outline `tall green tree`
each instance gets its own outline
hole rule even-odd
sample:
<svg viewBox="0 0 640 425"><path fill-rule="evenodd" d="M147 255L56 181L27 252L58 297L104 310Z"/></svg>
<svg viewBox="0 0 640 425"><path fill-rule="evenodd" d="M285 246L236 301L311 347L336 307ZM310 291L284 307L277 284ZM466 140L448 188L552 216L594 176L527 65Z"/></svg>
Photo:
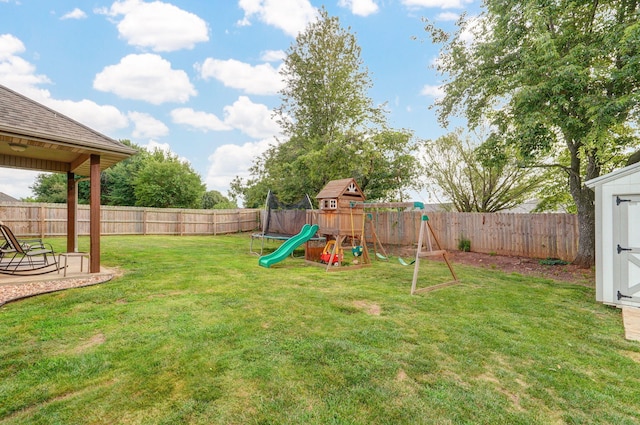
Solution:
<svg viewBox="0 0 640 425"><path fill-rule="evenodd" d="M267 195L269 191L273 186L266 178L261 179L257 178L252 178L247 181L245 181L237 175L231 182L229 192L231 199L236 200L242 198L244 207L247 208L260 208L264 207Z"/></svg>
<svg viewBox="0 0 640 425"><path fill-rule="evenodd" d="M212 190L204 193L202 199L202 209L234 209L238 207L235 202L230 200L223 195L217 190Z"/></svg>
<svg viewBox="0 0 640 425"><path fill-rule="evenodd" d="M461 19L457 33L451 37L428 23L426 29L436 41L444 44L438 67L445 77L445 97L438 103L440 118L445 125L452 115L464 114L473 128L488 118L500 134L518 148L520 156L532 166L555 167L565 175L569 192L575 204L579 221L579 248L574 263L585 267L593 264L595 257L595 230L594 193L583 184L618 165L617 161L625 150L638 143L636 128L640 90L640 41L639 2L635 0L485 0L483 12L478 19Z"/></svg>
<svg viewBox="0 0 640 425"><path fill-rule="evenodd" d="M201 208L206 188L200 177L189 164L181 161L176 155L157 149L150 151L125 140L124 143L138 150L137 154L104 171L101 175L101 203L105 205L142 206L166 208ZM54 174L39 174L31 188L35 195L35 201L65 203L67 194L66 174ZM78 198L80 203L88 203L90 190L88 181L81 181L78 186L79 190Z"/></svg>
<svg viewBox="0 0 640 425"><path fill-rule="evenodd" d="M206 190L201 178L191 167L188 163L180 161L177 157L169 154L164 154L160 151L156 151L150 160L146 162L138 172L134 180L136 206L164 208L201 208L203 196Z"/></svg>
<svg viewBox="0 0 640 425"><path fill-rule="evenodd" d="M33 202L56 203L66 203L67 199L67 175L63 173L43 173L37 175L33 185L29 187L32 191L35 197L28 199ZM78 202L81 204L89 204L90 188L89 181L83 180L78 182ZM102 189L104 187L104 180L101 180Z"/></svg>
<svg viewBox="0 0 640 425"><path fill-rule="evenodd" d="M145 149L128 140L121 140L124 144L137 150L138 153L120 162L109 168L102 173L103 185L103 205L129 206L133 206L136 204L135 187L135 178L145 163L151 159L151 153Z"/></svg>
<svg viewBox="0 0 640 425"><path fill-rule="evenodd" d="M513 154L513 148L494 138L488 139L474 144L470 137L463 135L461 131L447 134L425 144L425 162L429 164L424 173L434 189L433 193L442 192L451 202L453 209L462 212L496 212L514 208L533 196L540 182L540 172L521 167L519 162Z"/></svg>
<svg viewBox="0 0 640 425"><path fill-rule="evenodd" d="M120 140L126 145L138 150L137 154L122 161L101 173L101 205L114 205L131 206L135 205L135 198L133 186L133 180L142 164L149 158L150 154L147 150L127 140ZM65 173L44 173L38 175L34 183L30 188L34 194L33 201L40 202L67 203L67 178ZM82 204L88 204L90 195L90 184L86 179L78 182L78 202Z"/></svg>
<svg viewBox="0 0 640 425"><path fill-rule="evenodd" d="M36 202L53 203L66 203L67 199L67 178L66 174L58 173L43 173L37 175L33 185L29 187L32 191L34 195L33 200Z"/></svg>
<svg viewBox="0 0 640 425"><path fill-rule="evenodd" d="M404 189L415 182L417 163L412 155L413 145L412 135L408 132L387 129L384 107L375 105L367 93L373 84L361 58L361 50L353 33L342 27L337 17L329 16L325 8L321 8L318 19L301 32L288 50L281 73L286 86L280 91L282 103L274 112L283 132L285 141L272 147L261 157L256 160L252 169L253 178L243 187L237 187L243 194L264 200L268 189L273 189L284 202L294 202L303 193L314 195L330 180L354 176L368 196L378 198L401 197ZM260 188L262 196L255 196L252 186Z"/></svg>

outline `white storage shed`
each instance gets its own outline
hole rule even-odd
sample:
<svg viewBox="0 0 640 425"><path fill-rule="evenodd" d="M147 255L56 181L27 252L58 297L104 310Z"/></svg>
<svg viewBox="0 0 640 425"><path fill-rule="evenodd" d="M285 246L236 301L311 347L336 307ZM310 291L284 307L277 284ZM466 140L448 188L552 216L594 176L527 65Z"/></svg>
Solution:
<svg viewBox="0 0 640 425"><path fill-rule="evenodd" d="M585 182L587 186L595 191L596 259L596 300L611 305L640 307L640 162Z"/></svg>

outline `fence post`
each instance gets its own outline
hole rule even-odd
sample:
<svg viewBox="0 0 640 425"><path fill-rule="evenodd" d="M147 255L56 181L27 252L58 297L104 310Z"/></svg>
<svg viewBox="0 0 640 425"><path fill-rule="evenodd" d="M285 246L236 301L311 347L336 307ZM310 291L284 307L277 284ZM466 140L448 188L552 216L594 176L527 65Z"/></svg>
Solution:
<svg viewBox="0 0 640 425"><path fill-rule="evenodd" d="M40 238L44 238L46 233L46 229L45 210L44 205L41 205L39 209L40 220L39 221L39 232Z"/></svg>

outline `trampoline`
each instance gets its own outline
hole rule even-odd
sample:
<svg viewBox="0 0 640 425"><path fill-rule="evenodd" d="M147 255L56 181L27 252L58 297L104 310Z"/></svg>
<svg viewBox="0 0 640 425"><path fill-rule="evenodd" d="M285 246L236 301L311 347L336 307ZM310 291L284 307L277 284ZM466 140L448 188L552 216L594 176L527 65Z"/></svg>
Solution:
<svg viewBox="0 0 640 425"><path fill-rule="evenodd" d="M311 200L307 194L296 203L290 204L286 204L280 201L272 191L269 190L265 204L265 208L262 212L261 221L263 225L262 232L251 233L250 249L250 253L262 256L265 244L265 241L285 241L297 234L307 222L307 210L314 209ZM255 239L260 239L260 249L253 249ZM324 241L325 237L315 237L309 240L316 241Z"/></svg>

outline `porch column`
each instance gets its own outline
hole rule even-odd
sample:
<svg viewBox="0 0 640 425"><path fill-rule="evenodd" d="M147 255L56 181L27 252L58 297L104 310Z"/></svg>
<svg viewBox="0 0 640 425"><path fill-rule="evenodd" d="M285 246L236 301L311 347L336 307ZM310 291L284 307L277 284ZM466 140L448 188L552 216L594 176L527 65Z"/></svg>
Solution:
<svg viewBox="0 0 640 425"><path fill-rule="evenodd" d="M101 225L100 202L101 195L100 166L100 156L92 153L90 160L90 265L89 269L90 273L96 273L100 272L100 245Z"/></svg>
<svg viewBox="0 0 640 425"><path fill-rule="evenodd" d="M66 252L74 252L77 250L75 234L76 236L77 211L77 198L78 194L76 188L74 172L67 172L67 247Z"/></svg>

